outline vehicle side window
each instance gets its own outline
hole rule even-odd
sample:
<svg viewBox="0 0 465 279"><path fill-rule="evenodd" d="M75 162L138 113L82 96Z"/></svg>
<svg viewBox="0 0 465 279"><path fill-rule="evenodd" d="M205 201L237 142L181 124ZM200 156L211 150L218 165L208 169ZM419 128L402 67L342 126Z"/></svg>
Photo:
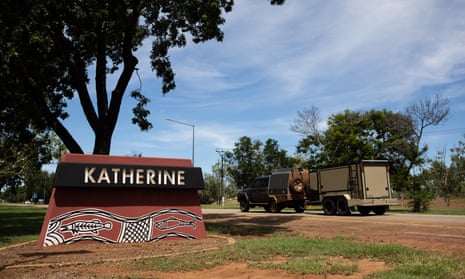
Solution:
<svg viewBox="0 0 465 279"><path fill-rule="evenodd" d="M259 188L260 186L260 180L255 180L253 183L251 188Z"/></svg>
<svg viewBox="0 0 465 279"><path fill-rule="evenodd" d="M252 186L252 188L266 188L268 183L268 179L262 178L264 179L259 179L255 180Z"/></svg>

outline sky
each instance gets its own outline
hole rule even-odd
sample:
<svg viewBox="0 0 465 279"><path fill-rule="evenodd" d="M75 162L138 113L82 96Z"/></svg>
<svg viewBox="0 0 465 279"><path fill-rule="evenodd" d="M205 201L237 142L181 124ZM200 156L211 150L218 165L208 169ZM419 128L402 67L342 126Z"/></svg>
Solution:
<svg viewBox="0 0 465 279"><path fill-rule="evenodd" d="M111 155L128 155L141 154L146 157L179 158L192 159L192 141L194 133L194 166L202 167L203 173L211 173L211 167L220 160L218 149L232 149L241 136L246 136L264 142L270 137L292 156L301 137L289 129L297 118L297 111L315 106L319 108L323 130L330 115L340 113L347 109L353 111L380 110L385 109L402 113L408 105L438 94L449 100L450 113L447 121L438 126L427 128L422 144L428 144L431 157L439 151L448 150L465 138L465 24L465 1L421 0L402 1L366 0L341 1L337 0L287 0L283 6L272 6L265 0L236 0L232 12L227 14L223 30L225 34L224 42L190 43L184 48L170 50L170 56L176 76L177 88L163 97L160 81L151 70L149 57L150 43L144 44L136 54L143 93L151 99L148 107L153 128L145 133L131 123L132 109L135 103L127 93L112 141ZM92 153L94 136L82 113L78 99L69 103L70 117L63 123L81 144L85 153ZM140 87L138 76L134 75L127 89L132 90ZM109 79L109 87L113 88L115 80ZM171 119L188 125L165 120Z"/></svg>

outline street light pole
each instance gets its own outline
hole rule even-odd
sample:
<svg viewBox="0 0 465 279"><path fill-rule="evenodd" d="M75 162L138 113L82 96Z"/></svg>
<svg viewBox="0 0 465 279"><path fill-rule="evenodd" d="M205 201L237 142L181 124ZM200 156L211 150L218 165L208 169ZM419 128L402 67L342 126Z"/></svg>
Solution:
<svg viewBox="0 0 465 279"><path fill-rule="evenodd" d="M194 166L194 157L195 151L194 153L195 139L195 125L179 121L167 118L166 120L169 121L173 122L187 126L193 127L192 128L192 166Z"/></svg>

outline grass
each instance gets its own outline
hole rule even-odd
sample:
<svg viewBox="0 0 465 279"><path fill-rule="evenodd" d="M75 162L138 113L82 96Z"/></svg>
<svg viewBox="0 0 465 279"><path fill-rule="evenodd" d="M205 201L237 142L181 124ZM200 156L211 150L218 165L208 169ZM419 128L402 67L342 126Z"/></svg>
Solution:
<svg viewBox="0 0 465 279"><path fill-rule="evenodd" d="M39 235L45 214L47 209L43 207L27 206L12 206L0 205L0 247L2 247L31 240L37 240Z"/></svg>
<svg viewBox="0 0 465 279"><path fill-rule="evenodd" d="M159 258L155 260L145 260L137 264L136 268L141 270L178 271L200 270L235 262L247 262L251 266L262 269L280 269L292 274L332 274L351 275L359 270L357 262L360 258L386 262L392 268L388 270L374 273L368 278L433 278L456 279L465 277L465 268L462 264L465 258L453 257L447 257L432 253L418 251L411 249L393 245L362 244L334 239L311 239L299 236L293 236L289 237L287 233L280 232L270 237L249 239L238 239L234 245L226 247L218 251L214 251L182 256Z"/></svg>
<svg viewBox="0 0 465 279"><path fill-rule="evenodd" d="M219 250L152 259L147 259L135 262L131 269L143 270L176 271L201 270L236 262L245 262L250 266L262 269L280 269L292 274L333 274L348 275L356 273L359 269L357 260L364 259L382 261L389 265L390 269L373 273L367 277L375 279L394 278L435 278L454 279L465 278L465 257L458 257L446 256L430 252L425 252L394 245L365 244L353 242L351 238L342 236L331 239L313 239L305 237L299 233L278 231L256 226L229 226L206 222L207 234L230 235L235 235L236 241L233 245L223 247ZM0 205L0 247L30 240L38 239L46 208L30 206L12 206Z"/></svg>

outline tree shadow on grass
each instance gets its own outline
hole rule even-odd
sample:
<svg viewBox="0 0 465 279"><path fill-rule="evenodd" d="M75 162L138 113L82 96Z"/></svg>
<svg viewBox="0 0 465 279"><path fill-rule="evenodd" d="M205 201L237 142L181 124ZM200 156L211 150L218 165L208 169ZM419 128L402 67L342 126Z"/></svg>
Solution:
<svg viewBox="0 0 465 279"><path fill-rule="evenodd" d="M44 212L39 211L35 212L0 212L0 238L4 238L9 236L13 236L30 235L39 234L41 229L45 214Z"/></svg>
<svg viewBox="0 0 465 279"><path fill-rule="evenodd" d="M275 213L275 214L259 212L250 212L244 215L239 215L232 213L208 213L204 214L205 225L207 232L217 234L237 235L244 236L259 236L268 235L280 231L284 231L291 232L285 225L287 223L296 220L302 219L304 217L291 213Z"/></svg>

